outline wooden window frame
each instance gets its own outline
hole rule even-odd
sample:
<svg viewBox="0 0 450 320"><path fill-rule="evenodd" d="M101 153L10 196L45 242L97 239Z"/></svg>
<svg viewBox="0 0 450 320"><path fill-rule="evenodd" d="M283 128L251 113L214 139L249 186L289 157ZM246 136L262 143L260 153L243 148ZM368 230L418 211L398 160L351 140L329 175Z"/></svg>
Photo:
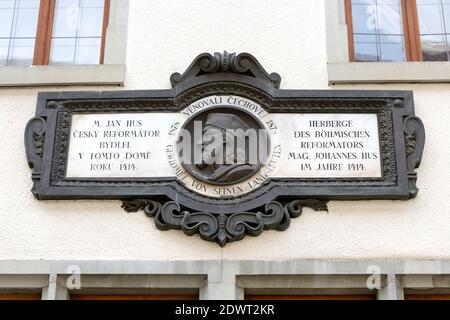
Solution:
<svg viewBox="0 0 450 320"><path fill-rule="evenodd" d="M404 298L406 299L404 300L415 301L428 301L432 300L437 301L450 301L450 294L437 294L432 293L428 294L405 294Z"/></svg>
<svg viewBox="0 0 450 320"><path fill-rule="evenodd" d="M342 300L352 300L359 301L372 300L376 300L376 294L370 295L358 295L338 294L333 295L246 295L244 300L255 301L267 300L278 301L288 300L292 301L295 300L306 301L311 300L311 301L315 300L319 300L328 301L333 300L337 301Z"/></svg>
<svg viewBox="0 0 450 320"><path fill-rule="evenodd" d="M40 4L36 36L35 47L33 61L33 65L49 65L54 18L56 5L56 0L41 0ZM110 0L104 0L104 7L103 20L102 33L99 64L104 64L104 60L106 43L106 34L109 21L110 9Z"/></svg>
<svg viewBox="0 0 450 320"><path fill-rule="evenodd" d="M192 295L186 294L170 294L166 295L162 294L157 295L155 294L118 294L70 294L70 300L81 301L128 301L174 301L178 300L189 301L189 300L194 301L199 300L199 294L193 294Z"/></svg>
<svg viewBox="0 0 450 320"><path fill-rule="evenodd" d="M422 51L420 39L419 22L417 6L416 0L401 0L402 16L404 35L404 41L406 61L423 61ZM351 0L344 0L345 6L345 17L347 25L348 39L349 62L356 62L355 46L354 41L353 18Z"/></svg>

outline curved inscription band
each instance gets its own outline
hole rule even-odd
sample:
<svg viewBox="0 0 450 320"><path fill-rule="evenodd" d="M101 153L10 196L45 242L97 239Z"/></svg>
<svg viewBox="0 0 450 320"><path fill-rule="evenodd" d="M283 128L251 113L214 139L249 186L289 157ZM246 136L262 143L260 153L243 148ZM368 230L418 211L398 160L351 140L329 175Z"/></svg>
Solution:
<svg viewBox="0 0 450 320"><path fill-rule="evenodd" d="M227 243L241 240L247 235L257 237L265 230L270 230L285 231L290 225L291 219L300 217L304 207L308 207L316 211L328 211L327 201L323 201L314 199L298 200L290 202L284 205L279 202L272 201L268 203L262 208L253 210L252 212L238 212L231 215L217 214L206 212L196 212L188 209L182 208L180 204L174 201L170 201L163 204L155 201L142 199L123 201L122 208L127 212L137 212L142 209L148 217L155 217L155 225L159 230L166 231L171 229L182 230L186 235L191 236L199 234L202 239L208 241L216 242L223 248Z"/></svg>

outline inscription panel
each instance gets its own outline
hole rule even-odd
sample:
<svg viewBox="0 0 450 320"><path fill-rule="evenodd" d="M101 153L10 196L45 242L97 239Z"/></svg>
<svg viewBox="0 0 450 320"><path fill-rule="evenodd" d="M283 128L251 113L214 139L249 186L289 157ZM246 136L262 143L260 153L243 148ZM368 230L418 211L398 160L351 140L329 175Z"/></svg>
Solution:
<svg viewBox="0 0 450 320"><path fill-rule="evenodd" d="M320 178L381 178L382 174L381 165L380 146L377 114L296 114L292 115L274 114L270 117L281 126L278 131L279 139L283 147L282 164L273 176L279 177Z"/></svg>
<svg viewBox="0 0 450 320"><path fill-rule="evenodd" d="M257 103L238 96L209 96L193 103L179 112L169 113L127 113L73 114L71 123L66 175L66 179L139 179L168 177L175 178L187 188L202 195L220 198L237 196L249 193L259 188L272 178L306 179L311 178L382 178L380 144L377 114L367 113L312 113L302 114L268 113ZM267 132L267 146L268 155L258 169L244 180L226 185L204 181L192 175L181 163L177 146L181 130L192 119L204 119L200 123L202 129L220 119L229 119L234 124L252 121L260 123L259 128ZM217 171L229 172L234 169L233 165L223 164ZM213 113L212 117L200 116L206 112Z"/></svg>
<svg viewBox="0 0 450 320"><path fill-rule="evenodd" d="M73 114L72 118L66 176L68 178L138 178L171 176L164 150L164 146L168 144L170 137L168 133L171 129L172 122L176 121L176 114L160 113L112 113L110 114Z"/></svg>

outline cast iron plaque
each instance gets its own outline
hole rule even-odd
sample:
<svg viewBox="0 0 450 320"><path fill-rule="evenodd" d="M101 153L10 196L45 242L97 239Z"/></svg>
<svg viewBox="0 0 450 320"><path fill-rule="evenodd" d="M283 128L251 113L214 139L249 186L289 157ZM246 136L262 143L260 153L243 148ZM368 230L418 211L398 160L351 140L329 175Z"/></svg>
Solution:
<svg viewBox="0 0 450 320"><path fill-rule="evenodd" d="M28 162L33 171L33 194L40 200L85 199L118 199L124 201L124 209L131 212L143 209L148 216L155 217L155 222L160 230L181 229L188 235L199 233L203 239L217 242L221 245L241 239L247 234L255 236L268 229L286 230L291 218L298 217L305 206L318 210L327 210L326 202L330 200L393 199L405 200L417 196L415 169L419 167L424 146L425 136L423 124L414 114L413 95L408 91L323 91L279 90L281 77L276 73L268 74L253 56L245 53L239 54L200 54L183 75L176 73L171 76L172 90L91 92L51 92L39 94L36 116L26 125L25 140Z"/></svg>

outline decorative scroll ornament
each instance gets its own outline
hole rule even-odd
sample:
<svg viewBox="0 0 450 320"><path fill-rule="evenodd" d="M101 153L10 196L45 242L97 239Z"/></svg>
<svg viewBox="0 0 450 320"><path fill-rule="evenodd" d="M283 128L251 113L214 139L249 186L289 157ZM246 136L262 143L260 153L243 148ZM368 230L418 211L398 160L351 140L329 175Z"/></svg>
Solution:
<svg viewBox="0 0 450 320"><path fill-rule="evenodd" d="M186 235L191 236L199 234L202 239L208 241L216 242L223 248L227 243L241 240L247 235L254 236L258 236L265 230L274 230L283 231L289 228L291 219L300 217L304 207L308 207L316 211L328 211L327 201L311 199L293 201L283 206L280 202L273 201L266 204L264 208L256 209L251 212L238 212L230 215L220 214L216 214L208 212L196 212L182 208L180 204L174 201L170 201L163 204L152 200L137 199L123 202L122 208L127 212L137 212L142 209L147 216L155 218L155 225L159 230L166 231L171 229L182 230Z"/></svg>
<svg viewBox="0 0 450 320"><path fill-rule="evenodd" d="M425 131L424 126L422 122L418 117L414 116L409 116L405 118L404 123L405 140L407 160L408 178L409 182L410 196L411 198L415 198L419 191L416 185L417 178L417 174L414 170L420 167L425 143Z"/></svg>
<svg viewBox="0 0 450 320"><path fill-rule="evenodd" d="M172 74L170 79L173 87L180 83L206 74L221 73L228 73L241 74L265 81L277 89L280 87L281 79L280 75L276 73L268 74L255 57L247 53L242 53L238 55L226 51L222 54L217 52L213 55L207 53L199 54L183 74L177 73Z"/></svg>
<svg viewBox="0 0 450 320"><path fill-rule="evenodd" d="M46 122L42 117L37 117L30 120L27 125L25 131L25 146L27 159L30 169L32 169L32 175L33 187L32 191L35 195L37 191L37 185L41 177L42 167L42 161L44 150L44 145L46 130Z"/></svg>

